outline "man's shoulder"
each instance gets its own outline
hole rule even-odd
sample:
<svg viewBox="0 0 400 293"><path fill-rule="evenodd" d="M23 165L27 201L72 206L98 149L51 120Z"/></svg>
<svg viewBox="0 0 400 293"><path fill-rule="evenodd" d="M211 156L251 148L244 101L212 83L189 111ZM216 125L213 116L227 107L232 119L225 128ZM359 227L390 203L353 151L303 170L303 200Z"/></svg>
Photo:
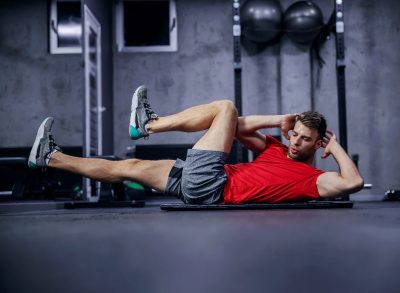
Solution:
<svg viewBox="0 0 400 293"><path fill-rule="evenodd" d="M265 156L266 155L270 157L286 157L287 153L287 146L285 145L281 142L279 137L270 136L266 136L266 144L264 150L259 154L260 156L264 155Z"/></svg>
<svg viewBox="0 0 400 293"><path fill-rule="evenodd" d="M266 135L265 137L266 143L266 147L273 146L285 146L281 141L281 140L280 136L278 136Z"/></svg>

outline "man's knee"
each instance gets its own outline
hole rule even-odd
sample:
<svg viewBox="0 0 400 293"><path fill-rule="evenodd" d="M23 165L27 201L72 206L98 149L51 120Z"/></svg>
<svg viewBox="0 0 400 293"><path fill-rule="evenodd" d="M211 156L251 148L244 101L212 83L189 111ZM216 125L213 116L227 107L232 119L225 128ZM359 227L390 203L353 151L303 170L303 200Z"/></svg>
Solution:
<svg viewBox="0 0 400 293"><path fill-rule="evenodd" d="M218 100L213 102L212 104L221 112L227 115L229 115L229 114L235 117L239 116L235 105L232 101L227 99L222 99L224 100Z"/></svg>

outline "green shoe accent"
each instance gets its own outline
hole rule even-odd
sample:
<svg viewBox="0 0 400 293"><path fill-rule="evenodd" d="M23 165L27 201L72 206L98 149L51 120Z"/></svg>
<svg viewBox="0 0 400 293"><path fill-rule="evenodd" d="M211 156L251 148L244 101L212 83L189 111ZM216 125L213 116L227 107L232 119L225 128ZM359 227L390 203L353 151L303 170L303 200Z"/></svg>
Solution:
<svg viewBox="0 0 400 293"><path fill-rule="evenodd" d="M132 189L139 190L143 190L144 192L145 188L140 184L135 182L130 182L126 184L127 187Z"/></svg>
<svg viewBox="0 0 400 293"><path fill-rule="evenodd" d="M130 126L129 133L131 138L136 139L138 139L142 137L142 135L136 128L131 125Z"/></svg>
<svg viewBox="0 0 400 293"><path fill-rule="evenodd" d="M36 169L39 168L36 164L30 161L28 163L28 167L32 169Z"/></svg>

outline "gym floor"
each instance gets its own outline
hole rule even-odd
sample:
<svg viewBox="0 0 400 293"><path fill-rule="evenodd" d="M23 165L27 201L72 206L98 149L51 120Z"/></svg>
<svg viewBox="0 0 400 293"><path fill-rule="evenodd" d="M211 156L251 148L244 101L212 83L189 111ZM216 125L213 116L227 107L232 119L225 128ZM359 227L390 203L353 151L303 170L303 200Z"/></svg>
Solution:
<svg viewBox="0 0 400 293"><path fill-rule="evenodd" d="M399 292L400 284L400 223L399 202L355 202L354 209L226 211L165 212L159 209L159 203L168 202L164 199L151 200L144 208L63 210L61 202L0 203L0 292L231 292Z"/></svg>

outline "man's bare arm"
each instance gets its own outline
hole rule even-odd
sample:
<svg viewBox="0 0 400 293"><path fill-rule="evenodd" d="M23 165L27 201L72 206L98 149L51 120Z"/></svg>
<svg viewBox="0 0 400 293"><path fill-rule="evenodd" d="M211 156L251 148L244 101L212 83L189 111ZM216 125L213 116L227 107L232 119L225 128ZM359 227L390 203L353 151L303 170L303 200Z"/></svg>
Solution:
<svg viewBox="0 0 400 293"><path fill-rule="evenodd" d="M265 135L261 134L258 130L268 128L280 128L284 136L289 139L288 133L294 126L296 118L296 114L288 114L284 115L256 115L242 116L238 118L238 123L236 136L243 145L254 152L258 153L265 149L266 146Z"/></svg>
<svg viewBox="0 0 400 293"><path fill-rule="evenodd" d="M364 184L363 179L354 163L337 141L334 133L330 131L327 131L327 135L324 139L323 147L325 147L325 151L322 156L322 159L332 155L338 164L340 169L339 173L335 172L327 172L319 176L317 180L317 187L321 197L331 197L344 195L361 190Z"/></svg>

